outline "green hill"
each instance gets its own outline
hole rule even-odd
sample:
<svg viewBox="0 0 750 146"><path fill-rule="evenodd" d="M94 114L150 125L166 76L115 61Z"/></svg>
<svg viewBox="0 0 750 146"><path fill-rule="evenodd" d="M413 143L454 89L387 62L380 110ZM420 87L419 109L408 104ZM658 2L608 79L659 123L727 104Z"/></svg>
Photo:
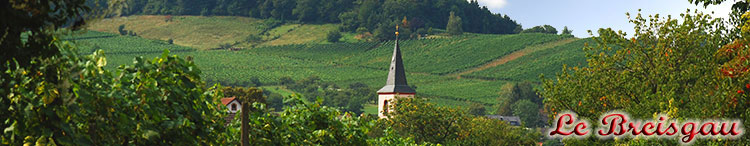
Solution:
<svg viewBox="0 0 750 146"><path fill-rule="evenodd" d="M119 33L118 27L124 25L126 30L135 32L138 36L149 39L160 40L174 39L174 44L200 49L207 49L216 48L223 44L231 44L235 47L240 47L249 48L255 46L267 46L293 44L316 43L325 43L325 36L327 32L337 29L338 24L283 24L279 21L258 19L246 17L216 16L209 17L199 16L171 16L149 15L141 15L137 16L119 17L100 20L90 25L89 29L96 31L113 33L115 34ZM251 38L258 38L258 40Z"/></svg>
<svg viewBox="0 0 750 146"><path fill-rule="evenodd" d="M107 55L110 68L126 63L131 63L136 56L143 56L150 59L161 54L162 50L169 49L173 55L184 56L191 56L202 71L204 79L226 85L249 85L251 78L259 78L265 86L278 85L278 78L289 76L296 80L318 75L323 81L335 83L342 86L358 82L363 83L374 89L381 87L384 83L394 44L394 41L378 42L355 42L329 43L317 40L324 31L315 28L335 28L335 24L308 25L294 24L279 24L274 27L261 29L257 26L236 26L228 21L246 21L251 24L265 25L267 20L244 18L234 20L224 17L179 17L173 22L156 22L154 16L134 16L138 19L126 22L115 22L124 18L107 19L91 26L92 30L104 30L111 32L108 28L123 23L132 27L136 32L143 31L138 37L120 35L112 33L92 31L71 38L81 45L81 52L86 53L96 49L103 49ZM471 103L481 103L489 106L495 104L503 86L510 83L525 81L537 82L539 74L553 75L559 71L563 64L573 65L582 64L584 55L581 48L588 39L578 39L548 34L527 34L499 35L467 33L463 35L450 37L433 37L429 39L403 40L399 42L402 49L409 83L415 86L419 95L441 105L456 106L465 106ZM241 33L264 33L279 36L272 40L265 41L252 48L237 51L223 50L206 50L197 46L210 47L224 42L219 39L191 42L192 38L206 37L202 30L214 30L213 34L222 36L231 41L240 35L233 35L232 31L247 28ZM188 23L203 26L199 27L176 27L184 24L164 24L164 26L137 25L138 21L156 23ZM158 38L174 38L176 46ZM218 25L198 24L204 21L216 21ZM177 45L193 46L192 48Z"/></svg>

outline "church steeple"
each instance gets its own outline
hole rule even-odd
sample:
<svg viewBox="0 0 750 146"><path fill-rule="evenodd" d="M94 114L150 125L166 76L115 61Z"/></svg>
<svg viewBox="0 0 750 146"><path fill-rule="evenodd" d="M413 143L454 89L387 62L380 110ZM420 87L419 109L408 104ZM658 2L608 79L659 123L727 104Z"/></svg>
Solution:
<svg viewBox="0 0 750 146"><path fill-rule="evenodd" d="M393 52L393 54L388 76L387 78L386 85L379 90L378 89L378 93L416 93L416 91L410 87L408 85L403 64L400 47L399 48L398 29L397 25L395 34L396 34L395 46Z"/></svg>

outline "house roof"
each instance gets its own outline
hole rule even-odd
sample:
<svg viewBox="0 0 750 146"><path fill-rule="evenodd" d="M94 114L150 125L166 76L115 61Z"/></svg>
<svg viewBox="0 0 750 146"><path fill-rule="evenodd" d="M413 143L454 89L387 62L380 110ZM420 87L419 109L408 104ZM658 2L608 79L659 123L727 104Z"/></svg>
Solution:
<svg viewBox="0 0 750 146"><path fill-rule="evenodd" d="M492 115L486 115L487 118L500 120L505 121L511 124L512 125L516 126L520 125L521 121L519 117L517 116L510 116ZM513 123L514 122L516 123ZM516 125L517 124L519 125Z"/></svg>
<svg viewBox="0 0 750 146"><path fill-rule="evenodd" d="M403 64L401 53L398 41L398 34L397 32L395 43L391 64L389 69L389 73L387 78L386 85L376 92L380 93L416 93L416 91L410 87L408 85Z"/></svg>
<svg viewBox="0 0 750 146"><path fill-rule="evenodd" d="M238 100L234 97L226 97L228 98L224 98L220 99L222 104L224 105L228 105L230 103L235 100Z"/></svg>

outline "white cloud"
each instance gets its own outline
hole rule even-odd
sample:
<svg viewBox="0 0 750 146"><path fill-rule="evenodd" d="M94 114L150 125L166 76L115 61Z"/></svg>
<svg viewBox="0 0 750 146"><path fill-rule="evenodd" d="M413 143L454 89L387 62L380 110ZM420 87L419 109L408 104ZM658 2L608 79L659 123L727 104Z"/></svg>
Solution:
<svg viewBox="0 0 750 146"><path fill-rule="evenodd" d="M478 0L479 5L483 6L487 6L490 10L497 10L503 7L507 4L507 0ZM472 0L468 0L466 1L470 1Z"/></svg>

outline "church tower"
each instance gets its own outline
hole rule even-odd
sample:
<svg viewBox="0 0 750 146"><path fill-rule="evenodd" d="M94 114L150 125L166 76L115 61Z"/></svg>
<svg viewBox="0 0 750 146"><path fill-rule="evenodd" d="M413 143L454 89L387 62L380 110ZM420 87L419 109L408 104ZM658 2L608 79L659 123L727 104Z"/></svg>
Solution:
<svg viewBox="0 0 750 146"><path fill-rule="evenodd" d="M391 112L390 107L396 97L407 98L413 98L416 93L416 91L408 86L400 50L398 40L398 25L397 27L395 45L386 83L386 85L377 91L378 95L378 116L381 118L386 118L384 113Z"/></svg>

